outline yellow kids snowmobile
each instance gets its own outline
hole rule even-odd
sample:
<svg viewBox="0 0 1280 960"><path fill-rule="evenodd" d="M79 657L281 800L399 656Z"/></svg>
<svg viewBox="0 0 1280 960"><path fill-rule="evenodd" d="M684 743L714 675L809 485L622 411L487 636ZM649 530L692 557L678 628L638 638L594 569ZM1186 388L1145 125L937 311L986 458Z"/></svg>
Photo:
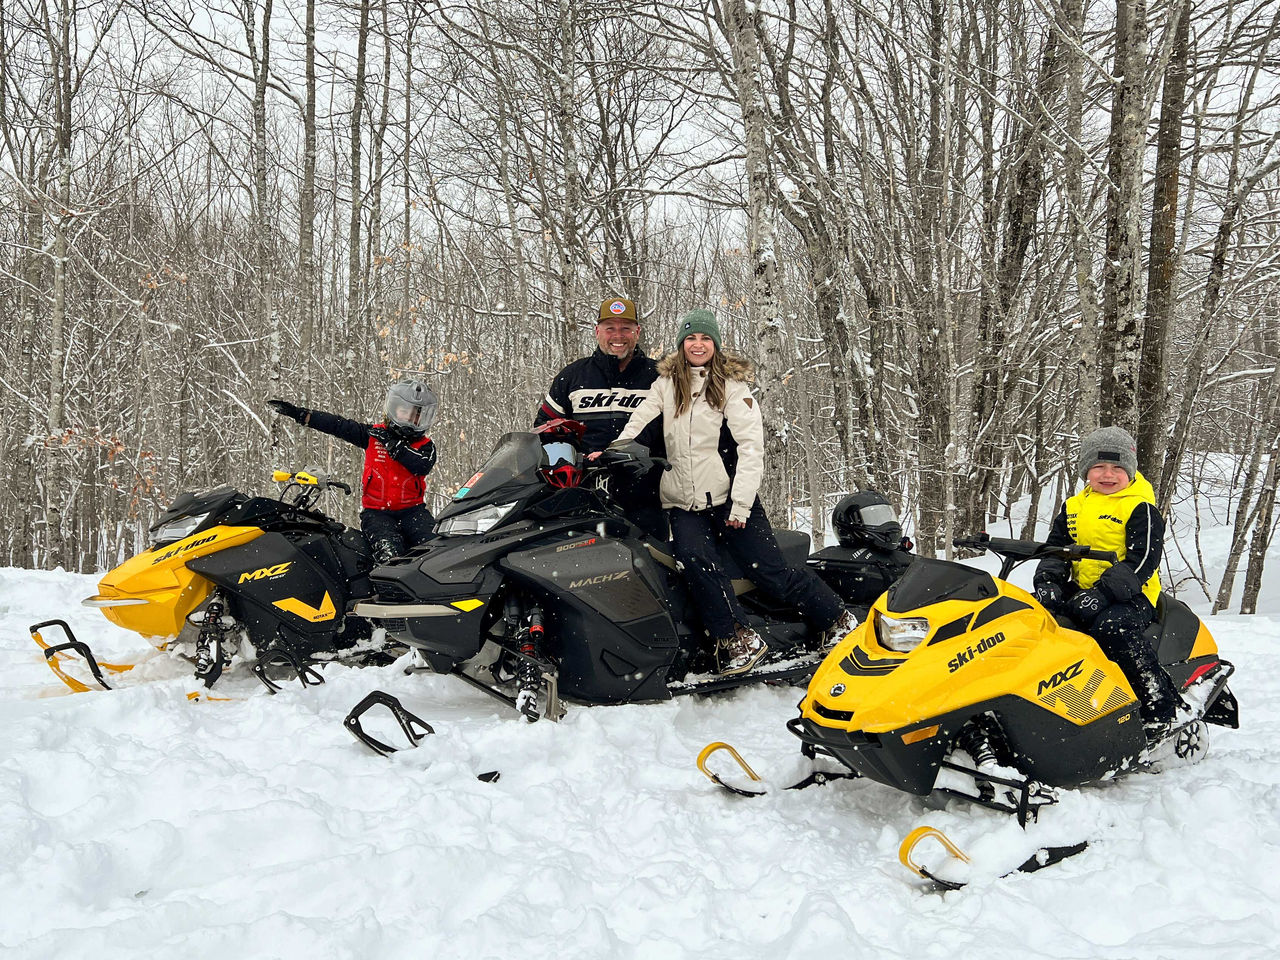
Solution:
<svg viewBox="0 0 1280 960"><path fill-rule="evenodd" d="M181 493L150 529L151 547L104 575L97 594L82 603L100 609L110 621L190 660L203 684L211 687L236 655L254 659L253 671L273 693L278 688L273 680L294 675L305 685L323 682L311 665L319 661L388 662L368 620L347 614L350 604L371 594L368 574L373 566L363 534L334 521L314 507L324 491L335 488L349 494L351 488L316 471L275 471L272 478L284 485L279 498L249 497L227 486L200 493ZM112 689L103 674L118 675L134 665L98 663L88 645L78 640L64 620L49 620L30 627L52 670L76 693L94 688L66 669L81 656L97 687ZM49 645L40 630L56 626L67 634L66 642Z"/></svg>
<svg viewBox="0 0 1280 960"><path fill-rule="evenodd" d="M937 789L1016 814L1024 824L1038 807L1055 801L1054 787L1070 787L1156 764L1171 757L1192 763L1208 750L1207 723L1238 727L1238 705L1225 683L1235 668L1220 656L1210 632L1185 604L1163 593L1148 635L1160 660L1192 710L1157 743L1148 744L1138 713L1138 701L1125 675L1089 635L1062 626L1032 595L1004 580L1018 563L1045 558L1116 560L1113 554L1075 545L1062 547L984 536L955 542L959 547L989 550L1004 558L999 578L959 563L921 558L874 605L866 621L831 652L816 672L789 730L815 751L829 756L861 776L913 794L926 795Z"/></svg>
<svg viewBox="0 0 1280 960"><path fill-rule="evenodd" d="M960 563L917 557L900 579L875 601L866 620L830 652L816 671L788 729L802 741L807 758L834 758L843 770L810 775L795 787L858 776L922 797L938 791L1015 815L1023 826L1062 789L1134 771L1197 761L1208 748L1207 724L1238 727L1238 704L1225 683L1235 668L1220 656L1210 632L1185 604L1163 593L1147 636L1191 711L1155 743L1147 743L1131 683L1089 635L1061 625L1031 594L1005 581L1017 563L1046 558L1116 560L1115 555L1078 545L1059 546L984 536L956 541L959 547L991 551L1004 559L998 577ZM738 794L765 793L760 779L727 744L711 744L699 758L699 768L714 781ZM735 787L730 776L713 773L706 759L723 749L750 778ZM1018 870L1031 871L1084 848L1080 845L1042 850ZM911 862L911 848L925 836L939 836L932 828L920 828L903 842L902 861L918 873L937 880Z"/></svg>

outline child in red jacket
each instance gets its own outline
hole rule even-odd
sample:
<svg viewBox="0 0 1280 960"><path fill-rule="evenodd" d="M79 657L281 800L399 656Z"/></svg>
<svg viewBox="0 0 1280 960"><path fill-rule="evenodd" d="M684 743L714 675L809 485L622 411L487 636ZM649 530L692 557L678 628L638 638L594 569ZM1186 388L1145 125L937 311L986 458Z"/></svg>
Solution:
<svg viewBox="0 0 1280 960"><path fill-rule="evenodd" d="M305 409L279 399L270 399L267 404L281 415L365 449L362 483L361 525L376 563L383 563L432 537L435 519L424 503L425 479L436 463L436 448L427 434L436 413L437 399L428 386L418 380L395 384L388 390L384 423L367 424L322 411Z"/></svg>

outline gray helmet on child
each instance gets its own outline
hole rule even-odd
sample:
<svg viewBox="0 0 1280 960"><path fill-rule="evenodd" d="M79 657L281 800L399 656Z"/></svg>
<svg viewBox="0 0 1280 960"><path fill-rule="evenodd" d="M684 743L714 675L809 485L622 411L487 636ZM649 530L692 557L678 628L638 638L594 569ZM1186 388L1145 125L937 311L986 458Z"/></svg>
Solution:
<svg viewBox="0 0 1280 960"><path fill-rule="evenodd" d="M894 550L901 545L903 530L893 509L884 496L876 491L866 490L845 497L837 505L833 513L833 525L840 544L849 548L869 546L885 550Z"/></svg>
<svg viewBox="0 0 1280 960"><path fill-rule="evenodd" d="M385 418L387 426L418 436L426 435L432 424L437 410L438 401L432 390L423 381L405 381L394 385L389 389L386 401Z"/></svg>

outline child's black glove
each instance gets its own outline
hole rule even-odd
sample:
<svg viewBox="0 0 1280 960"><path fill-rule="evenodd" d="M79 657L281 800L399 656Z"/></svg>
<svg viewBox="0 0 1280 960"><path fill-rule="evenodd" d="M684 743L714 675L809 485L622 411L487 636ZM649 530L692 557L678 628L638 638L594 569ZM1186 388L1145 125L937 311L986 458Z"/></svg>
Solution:
<svg viewBox="0 0 1280 960"><path fill-rule="evenodd" d="M1052 612L1057 612L1062 608L1065 598L1065 589L1060 583L1049 581L1044 581L1035 585L1035 597L1045 608Z"/></svg>
<svg viewBox="0 0 1280 960"><path fill-rule="evenodd" d="M266 404L273 409L277 414L294 420L299 423L301 423L306 414L306 410L281 399L269 399Z"/></svg>
<svg viewBox="0 0 1280 960"><path fill-rule="evenodd" d="M1143 585L1139 580L1137 574L1128 566L1122 563L1115 563L1106 569L1098 579L1096 586L1113 600L1117 602L1128 602L1141 594Z"/></svg>
<svg viewBox="0 0 1280 960"><path fill-rule="evenodd" d="M392 458L396 458L405 448L405 442L403 437L385 427L372 427L369 431L370 436L383 445Z"/></svg>
<svg viewBox="0 0 1280 960"><path fill-rule="evenodd" d="M1090 629L1107 603L1105 596L1098 588L1093 588L1078 591L1066 604L1065 612L1078 624L1086 630Z"/></svg>

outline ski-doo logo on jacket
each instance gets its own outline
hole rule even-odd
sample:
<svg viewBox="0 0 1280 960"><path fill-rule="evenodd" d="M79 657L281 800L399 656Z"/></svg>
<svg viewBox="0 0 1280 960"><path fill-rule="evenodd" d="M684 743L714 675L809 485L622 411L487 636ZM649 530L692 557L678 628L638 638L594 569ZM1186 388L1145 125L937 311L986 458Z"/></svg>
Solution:
<svg viewBox="0 0 1280 960"><path fill-rule="evenodd" d="M639 406L649 394L649 389L612 388L598 389L584 388L571 391L570 396L571 409L574 414L596 411L606 411L615 409L632 410Z"/></svg>

